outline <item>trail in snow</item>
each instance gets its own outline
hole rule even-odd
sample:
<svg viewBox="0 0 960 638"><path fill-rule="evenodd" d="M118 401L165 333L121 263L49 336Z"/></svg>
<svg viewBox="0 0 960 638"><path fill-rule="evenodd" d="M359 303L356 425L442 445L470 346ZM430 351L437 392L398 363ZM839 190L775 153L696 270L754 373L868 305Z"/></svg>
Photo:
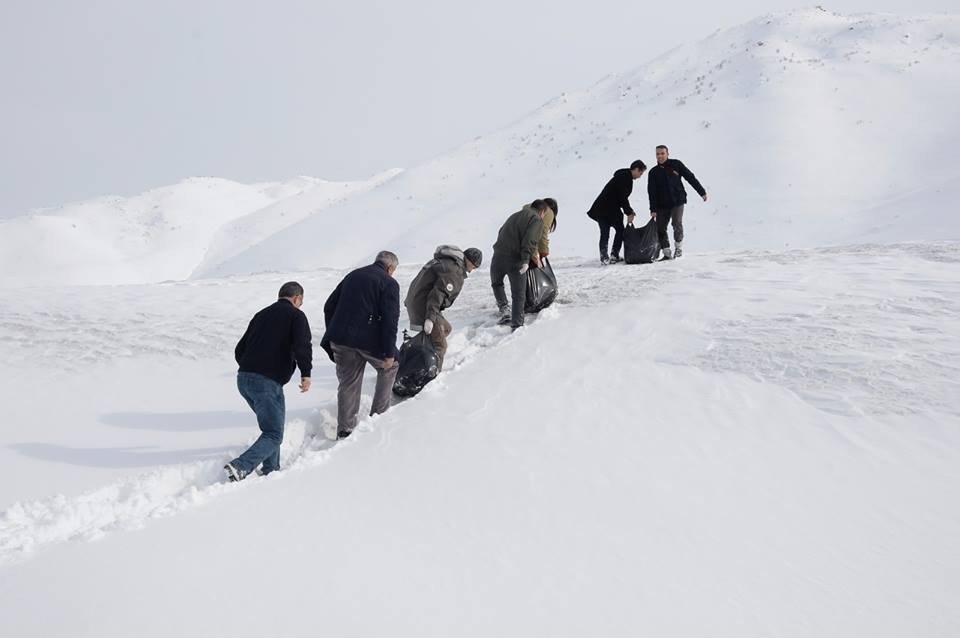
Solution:
<svg viewBox="0 0 960 638"><path fill-rule="evenodd" d="M350 440L334 442L329 437L328 430L336 431L336 402L318 407L308 419L294 419L286 422L281 453L281 472L264 477L252 476L241 483L225 483L223 464L242 449L237 449L224 458L160 467L148 472L123 479L73 498L60 495L35 501L17 503L0 513L0 565L23 559L46 546L62 542L95 540L111 532L140 529L152 519L172 515L238 489L268 481L282 480L287 474L324 464L335 447L355 444L373 425L377 417L361 418L356 432ZM480 351L495 345L506 345L518 336L497 325L489 317L464 327L466 346L449 354L446 374L463 367ZM397 403L392 410L403 410L403 403L434 396L443 383L437 380L417 396ZM368 414L372 398L366 393L361 400L360 415ZM548 309L542 316L554 315Z"/></svg>
<svg viewBox="0 0 960 638"><path fill-rule="evenodd" d="M654 337L667 344L657 356L658 362L740 374L785 387L819 409L838 415L901 415L938 413L955 420L960 413L956 381L960 356L960 327L954 319L960 312L960 244L914 244L757 254L698 256L646 266L599 267L594 261L567 259L554 263L561 286L558 302L528 323L532 331L540 321L563 321L566 308L592 306L620 313L624 298L639 304L634 335L607 335L599 325L595 334L575 334L571 338L623 339L625 345ZM43 547L63 542L94 539L114 531L140 528L150 520L203 504L220 495L281 479L288 474L325 464L335 448L321 433L335 422L335 403L324 403L307 418L289 420L282 449L283 472L233 485L222 483L222 459L166 466L120 480L72 498L62 496L15 503L0 514L0 563L18 562ZM98 332L90 329L101 317L56 307L49 308L51 337L26 319L34 309L29 300L0 316L0 344L10 360L25 362L30 339L53 343L70 334L50 356L79 363L149 355L154 349L189 360L229 347L242 320L236 303L214 303L197 313L193 299L213 296L224 301L235 297L262 298L275 276L187 284L64 291L68 306L71 294L82 294L90 308L120 297L136 309ZM447 370L412 401L441 401L446 387L479 356L497 356L490 348L504 348L525 336L495 326L487 272L473 274L448 316L454 325ZM342 273L334 271L304 275L315 298L322 299ZM354 445L376 421L364 418L357 436L337 445ZM417 269L402 268L401 285L405 287ZM620 371L643 378L642 361L635 370ZM165 309L170 309L162 323L152 319ZM398 415L412 402L395 406ZM370 409L367 396L361 412Z"/></svg>

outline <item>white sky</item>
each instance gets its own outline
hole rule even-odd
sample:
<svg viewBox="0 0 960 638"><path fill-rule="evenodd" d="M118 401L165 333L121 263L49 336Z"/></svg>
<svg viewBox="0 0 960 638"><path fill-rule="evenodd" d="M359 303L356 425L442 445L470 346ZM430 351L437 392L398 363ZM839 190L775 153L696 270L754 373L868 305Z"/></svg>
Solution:
<svg viewBox="0 0 960 638"><path fill-rule="evenodd" d="M457 0L274 1L0 0L0 217L105 194L129 195L196 175L212 175L250 182L309 175L331 179L361 178L390 167L408 167L518 118L561 92L582 89L609 73L632 68L672 47L769 12L798 6L797 0L748 0L675 2L487 0L468 3ZM960 10L957 0L842 0L823 4L829 10L844 12L940 13Z"/></svg>

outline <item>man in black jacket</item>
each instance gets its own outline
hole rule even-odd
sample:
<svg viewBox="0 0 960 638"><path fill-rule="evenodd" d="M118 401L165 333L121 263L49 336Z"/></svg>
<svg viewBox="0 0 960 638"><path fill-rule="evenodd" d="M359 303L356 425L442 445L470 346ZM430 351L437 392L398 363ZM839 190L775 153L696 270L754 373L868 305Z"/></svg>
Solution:
<svg viewBox="0 0 960 638"><path fill-rule="evenodd" d="M543 218L549 206L544 200L537 199L509 217L500 228L491 261L490 270L492 287L500 316L500 325L510 324L514 330L524 325L524 313L526 297L526 273L531 263L536 267L541 267L539 256L538 245L543 233ZM505 277L509 280L511 291L511 302L507 300L504 284Z"/></svg>
<svg viewBox="0 0 960 638"><path fill-rule="evenodd" d="M671 259L671 252L667 230L667 226L671 221L674 229L675 250L674 257L680 257L682 253L682 243L684 235L682 222L684 206L687 200L687 195L681 179L685 179L706 202L708 198L706 191L694 175L681 161L669 158L669 151L666 145L658 145L656 149L657 166L650 170L648 178L648 191L651 215L657 222L659 242L663 252L663 259Z"/></svg>
<svg viewBox="0 0 960 638"><path fill-rule="evenodd" d="M367 362L377 370L377 379L370 416L389 410L393 384L398 370L396 341L399 317L399 285L393 277L398 265L397 255L388 251L381 251L373 264L353 271L347 275L330 295L324 306L326 330L320 345L335 363L338 382L338 414L337 439L349 436L357 424L364 368Z"/></svg>
<svg viewBox="0 0 960 638"><path fill-rule="evenodd" d="M605 186L587 213L590 218L598 222L600 229L600 251L601 265L621 261L620 252L622 245L624 225L624 213L627 217L627 222L632 224L635 214L628 200L633 188L633 181L640 178L647 168L643 161L637 160L631 163L630 168L618 169ZM609 233L611 228L615 230L612 255L608 258Z"/></svg>
<svg viewBox="0 0 960 638"><path fill-rule="evenodd" d="M256 414L261 435L248 450L223 467L231 481L240 481L262 463L262 473L266 474L279 469L279 452L283 437L285 418L285 405L283 386L290 380L295 368L299 367L301 374L300 391L305 392L310 389L312 364L312 337L307 317L300 309L303 302L304 290L298 282L286 282L280 289L277 302L256 313L235 349L235 358L239 366L237 382L239 392Z"/></svg>

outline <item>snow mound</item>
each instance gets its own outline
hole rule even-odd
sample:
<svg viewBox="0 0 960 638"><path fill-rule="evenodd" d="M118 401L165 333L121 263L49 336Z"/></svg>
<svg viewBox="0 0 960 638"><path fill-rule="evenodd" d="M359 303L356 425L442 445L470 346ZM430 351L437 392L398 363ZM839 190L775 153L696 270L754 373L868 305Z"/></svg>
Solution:
<svg viewBox="0 0 960 638"><path fill-rule="evenodd" d="M230 256L248 246L266 239L278 230L349 195L382 182L397 173L393 170L364 182L334 183L303 176L284 182L247 185L216 178L193 178L130 198L108 197L33 212L27 215L0 222L0 286L99 284L120 284L185 279L210 260Z"/></svg>

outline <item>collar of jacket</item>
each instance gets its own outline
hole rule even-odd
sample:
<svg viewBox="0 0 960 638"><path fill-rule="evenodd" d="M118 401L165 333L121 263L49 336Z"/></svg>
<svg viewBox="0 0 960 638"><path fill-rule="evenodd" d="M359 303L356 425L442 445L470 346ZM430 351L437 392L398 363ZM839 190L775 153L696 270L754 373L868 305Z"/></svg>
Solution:
<svg viewBox="0 0 960 638"><path fill-rule="evenodd" d="M383 270L385 273L387 269L386 265L381 262L377 261L375 261L372 265L376 266Z"/></svg>

